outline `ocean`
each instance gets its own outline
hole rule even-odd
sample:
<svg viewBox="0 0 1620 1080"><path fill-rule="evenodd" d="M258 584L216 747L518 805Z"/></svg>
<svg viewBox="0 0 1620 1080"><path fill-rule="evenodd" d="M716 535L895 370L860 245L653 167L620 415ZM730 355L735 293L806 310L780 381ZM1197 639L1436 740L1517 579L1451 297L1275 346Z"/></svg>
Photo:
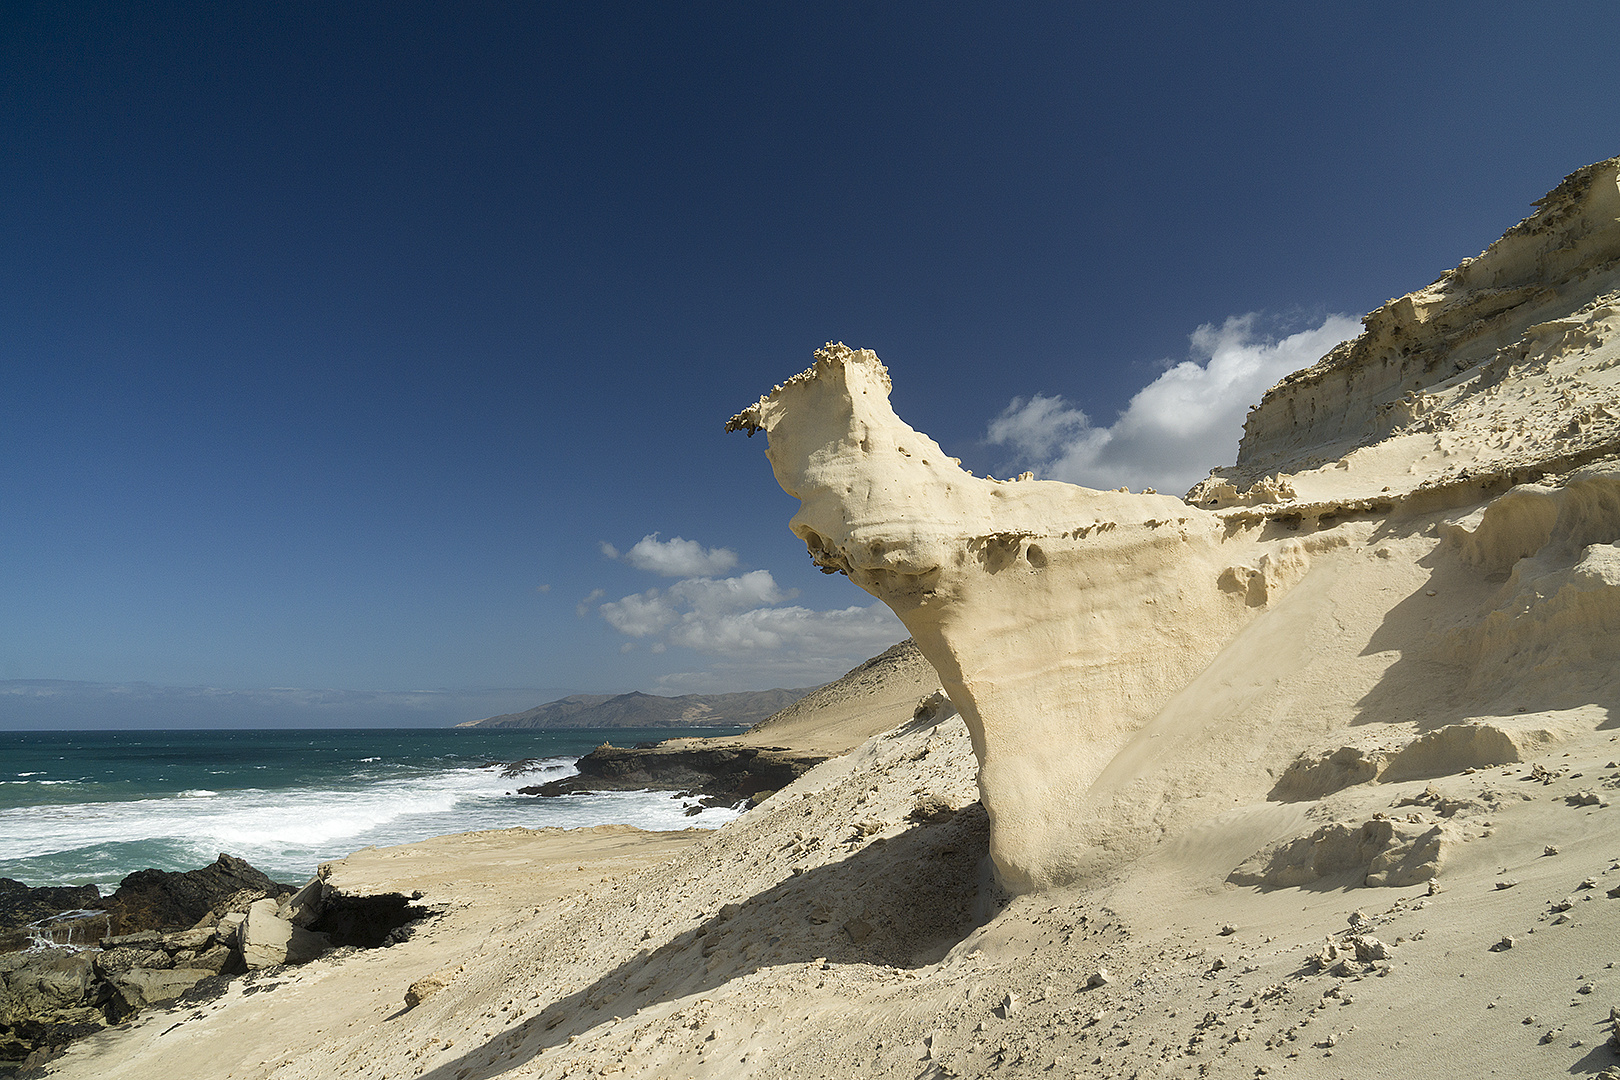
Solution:
<svg viewBox="0 0 1620 1080"><path fill-rule="evenodd" d="M276 880L298 884L312 876L318 864L369 845L393 845L451 833L503 827L577 827L621 822L652 830L718 826L738 815L733 809L709 808L690 818L671 792L627 792L547 798L517 795L515 789L572 774L578 758L605 740L622 747L679 735L735 734L740 728L680 730L585 729L568 731L427 729L94 731L0 732L0 875L34 886L94 883L108 894L126 874L145 868L187 870L205 866L223 851L246 859ZM487 763L537 759L541 770L507 779Z"/></svg>

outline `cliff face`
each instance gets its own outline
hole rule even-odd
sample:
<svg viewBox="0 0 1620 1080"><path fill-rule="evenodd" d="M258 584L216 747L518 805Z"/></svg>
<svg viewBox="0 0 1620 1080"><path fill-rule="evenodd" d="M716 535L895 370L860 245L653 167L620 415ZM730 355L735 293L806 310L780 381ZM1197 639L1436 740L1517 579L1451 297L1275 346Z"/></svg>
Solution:
<svg viewBox="0 0 1620 1080"><path fill-rule="evenodd" d="M936 670L971 732L997 873L1006 887L1023 892L1099 874L1261 788L1279 799L1320 796L1383 776L1457 771L1593 729L1615 704L1620 615L1620 158L1577 171L1496 244L1427 287L1369 314L1364 335L1276 386L1250 416L1238 465L1197 486L1186 501L1029 480L1009 483L973 477L890 409L888 372L873 353L829 344L811 367L730 420L729 430L766 431L775 477L802 504L790 525L825 571L841 573L894 608ZM1440 840L1372 829L1370 883L1418 880L1438 867Z"/></svg>
<svg viewBox="0 0 1620 1080"><path fill-rule="evenodd" d="M1248 486L1268 474L1301 472L1336 462L1357 449L1383 444L1382 457L1404 464L1417 481L1435 481L1447 471L1498 469L1609 451L1620 437L1620 416L1611 415L1615 370L1587 356L1615 335L1620 267L1620 157L1579 169L1535 205L1540 208L1481 253L1422 289L1391 301L1364 317L1365 332L1311 366L1280 381L1249 414L1236 466L1218 472L1236 486ZM1535 400L1513 405L1529 391Z"/></svg>

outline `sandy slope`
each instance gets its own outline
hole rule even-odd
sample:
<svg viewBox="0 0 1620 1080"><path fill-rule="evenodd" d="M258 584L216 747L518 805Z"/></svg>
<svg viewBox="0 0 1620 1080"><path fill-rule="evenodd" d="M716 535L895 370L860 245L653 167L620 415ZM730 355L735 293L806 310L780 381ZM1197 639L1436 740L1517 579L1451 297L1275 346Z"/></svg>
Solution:
<svg viewBox="0 0 1620 1080"><path fill-rule="evenodd" d="M1481 803L1452 815L1460 836L1440 878L1444 890L1361 888L1355 872L1295 889L1236 888L1222 878L1264 840L1321 814L1318 805L1254 802L1208 821L1086 891L1020 897L986 923L985 819L972 800L972 758L960 720L912 723L808 774L798 785L718 833L663 837L621 831L584 837L489 832L356 856L339 873L380 886L419 888L453 909L403 946L277 972L212 1005L163 1013L77 1046L50 1068L57 1076L411 1077L569 1076L1260 1076L1523 1076L1594 1072L1610 1064L1607 1016L1620 995L1620 917L1620 837L1613 808L1569 805L1575 791L1620 787L1615 736L1600 730L1564 742L1541 763L1565 774L1542 784L1525 764L1433 780L1366 785L1338 807L1341 813L1387 812L1428 788ZM1389 956L1359 974L1315 973L1307 960L1331 934L1342 943L1358 910ZM447 988L409 1012L400 1007L409 982L457 966ZM909 822L920 788L964 807L943 823ZM1089 989L1088 977L1103 968L1112 981ZM1575 898L1561 925L1551 906ZM1512 950L1490 951L1505 934L1517 939ZM1432 807L1399 808L1435 820Z"/></svg>
<svg viewBox="0 0 1620 1080"><path fill-rule="evenodd" d="M898 716L908 715L920 699L940 689L938 675L909 639L866 661L838 680L816 690L746 732L736 740L746 745L784 744L795 749L830 754L845 754L873 736L892 729Z"/></svg>
<svg viewBox="0 0 1620 1080"><path fill-rule="evenodd" d="M298 967L278 968L236 980L222 998L201 1004L146 1011L133 1022L83 1041L50 1067L67 1075L192 1077L271 1076L287 1062L344 1040L363 1045L390 1034L387 1018L401 1011L403 988L446 967L474 964L518 926L532 923L538 911L560 911L574 901L566 900L608 877L658 862L705 835L702 830L649 834L623 825L582 829L500 830L463 834L387 849L367 848L331 865L330 882L349 894L423 892L425 903L443 912L424 923L412 941L386 949L346 950Z"/></svg>

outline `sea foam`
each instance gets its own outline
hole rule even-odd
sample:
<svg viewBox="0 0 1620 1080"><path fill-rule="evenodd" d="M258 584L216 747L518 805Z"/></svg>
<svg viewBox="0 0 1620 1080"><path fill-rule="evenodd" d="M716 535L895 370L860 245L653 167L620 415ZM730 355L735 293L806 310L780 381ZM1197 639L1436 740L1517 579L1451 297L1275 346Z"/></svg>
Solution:
<svg viewBox="0 0 1620 1080"><path fill-rule="evenodd" d="M667 792L620 792L591 796L539 798L514 794L516 787L572 773L572 759L556 759L523 778L504 778L496 768L459 767L423 774L412 771L334 786L273 791L255 788L230 791L190 789L162 798L18 807L0 810L0 873L31 880L60 878L64 858L86 869L106 863L104 856L119 848L149 851L153 864L176 860L202 866L226 850L277 876L293 882L307 878L321 861L340 857L362 846L406 843L437 835L511 826L565 828L621 823L654 830L720 826L738 812L717 807L686 817L685 804Z"/></svg>

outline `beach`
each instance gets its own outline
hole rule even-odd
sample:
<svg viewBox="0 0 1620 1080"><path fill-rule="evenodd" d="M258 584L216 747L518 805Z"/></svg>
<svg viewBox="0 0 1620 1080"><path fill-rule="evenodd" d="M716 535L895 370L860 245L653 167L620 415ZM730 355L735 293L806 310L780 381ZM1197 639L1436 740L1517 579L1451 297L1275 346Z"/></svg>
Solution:
<svg viewBox="0 0 1620 1080"><path fill-rule="evenodd" d="M1575 791L1620 786L1615 737L1603 730L1566 742L1548 760L1364 790L1338 811L1389 812L1405 800L1433 819L1431 792L1493 808L1467 812L1439 885L1367 889L1352 871L1299 890L1233 886L1226 875L1267 838L1308 825L1317 805L1256 802L1234 808L1085 888L1006 898L984 874L988 824L974 799L972 752L959 718L897 723L719 831L660 834L613 827L569 832L491 831L361 852L331 866L331 880L359 891L417 890L437 912L405 943L255 974L212 1001L149 1011L129 1027L82 1040L46 1067L53 1077L514 1077L1132 1075L1529 1076L1606 1068L1609 1007L1620 998L1620 899L1613 809L1573 803ZM427 979L425 1001L407 1009L404 995Z"/></svg>

